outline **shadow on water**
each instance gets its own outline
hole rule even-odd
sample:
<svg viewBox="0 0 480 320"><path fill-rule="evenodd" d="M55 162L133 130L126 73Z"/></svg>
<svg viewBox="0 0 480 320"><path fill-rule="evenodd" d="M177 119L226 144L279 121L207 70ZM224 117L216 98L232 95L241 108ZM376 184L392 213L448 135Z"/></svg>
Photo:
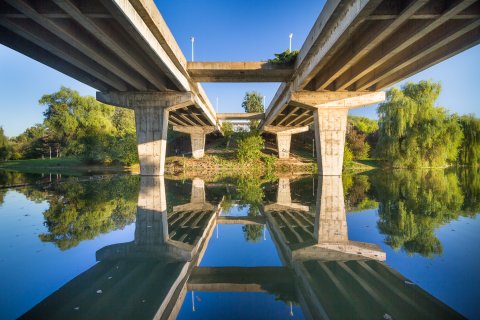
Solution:
<svg viewBox="0 0 480 320"><path fill-rule="evenodd" d="M49 233L39 235L42 241L52 242L62 249L68 249L99 234L118 229L135 220L135 239L131 242L109 245L96 252L97 264L73 279L23 315L23 319L160 318L176 318L187 306L195 309L193 291L224 294L228 292L251 293L267 293L288 307L301 308L300 318L316 318L452 319L463 317L384 263L387 255L377 244L349 240L346 213L378 207L378 228L389 246L428 257L442 254L442 244L433 231L460 216L474 216L479 210L479 175L478 171L400 171L351 176L335 177L280 178L274 183L265 183L253 177L245 177L233 181L209 183L197 178L192 181L170 181L160 177L126 177L82 183L70 181L58 184L35 196L31 188L19 189L30 197L47 199L50 207L43 213ZM280 266L202 266L201 262L216 226L225 224L241 225L245 241L254 244L264 239L267 228L281 261ZM212 318L223 306L217 305L195 312L205 318ZM248 311L235 310L240 318ZM192 298L191 305L186 303L189 291ZM251 308L260 310L263 306L253 304Z"/></svg>

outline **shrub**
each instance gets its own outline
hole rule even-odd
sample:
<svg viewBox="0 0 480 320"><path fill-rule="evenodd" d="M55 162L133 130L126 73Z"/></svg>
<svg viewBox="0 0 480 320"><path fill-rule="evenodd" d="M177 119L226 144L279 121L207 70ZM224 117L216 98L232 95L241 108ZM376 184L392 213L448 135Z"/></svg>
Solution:
<svg viewBox="0 0 480 320"><path fill-rule="evenodd" d="M245 133L242 137L238 139L237 144L237 159L241 162L247 162L259 160L261 156L261 151L264 146L264 140L258 132L252 131L254 132Z"/></svg>
<svg viewBox="0 0 480 320"><path fill-rule="evenodd" d="M290 51L289 49L288 49L284 51L284 52L276 54L274 59L269 59L268 62L273 64L284 65L293 65L299 52L299 50Z"/></svg>

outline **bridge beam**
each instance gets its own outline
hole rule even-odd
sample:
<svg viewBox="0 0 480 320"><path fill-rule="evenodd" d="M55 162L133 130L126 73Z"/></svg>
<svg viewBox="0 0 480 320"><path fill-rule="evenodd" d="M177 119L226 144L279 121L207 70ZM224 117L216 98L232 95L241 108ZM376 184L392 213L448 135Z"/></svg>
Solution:
<svg viewBox="0 0 480 320"><path fill-rule="evenodd" d="M194 126L174 126L173 129L175 131L189 134L191 138L192 155L194 159L199 159L204 156L205 144L206 135L214 131L215 131L215 127L211 126L198 127Z"/></svg>
<svg viewBox="0 0 480 320"><path fill-rule="evenodd" d="M291 135L308 131L308 126L298 127L291 127L269 126L265 126L264 130L269 133L275 134L277 141L278 155L280 159L288 159L289 157L291 142Z"/></svg>

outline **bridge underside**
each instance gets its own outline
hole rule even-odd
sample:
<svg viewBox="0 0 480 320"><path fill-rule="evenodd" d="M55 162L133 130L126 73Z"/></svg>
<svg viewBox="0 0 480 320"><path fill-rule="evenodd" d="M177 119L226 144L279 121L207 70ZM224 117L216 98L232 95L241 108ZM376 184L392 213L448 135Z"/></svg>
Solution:
<svg viewBox="0 0 480 320"><path fill-rule="evenodd" d="M480 43L480 0L416 0L402 1L380 0L331 0L326 3L292 66L284 66L263 62L187 62L156 6L152 0L110 0L90 1L68 0L0 0L0 43L5 45L99 90L97 99L103 102L133 109L136 116L138 150L142 175L162 175L164 171L166 138L168 125L173 125L177 130L191 135L192 153L195 158L203 157L206 134L218 129L218 120L231 117L216 114L199 82L283 82L264 115L258 115L261 130L273 133L277 136L279 158L289 158L291 135L307 130L307 126L314 125L318 170L321 175L341 175L348 109L379 103L385 99L385 93L380 91L416 73Z"/></svg>

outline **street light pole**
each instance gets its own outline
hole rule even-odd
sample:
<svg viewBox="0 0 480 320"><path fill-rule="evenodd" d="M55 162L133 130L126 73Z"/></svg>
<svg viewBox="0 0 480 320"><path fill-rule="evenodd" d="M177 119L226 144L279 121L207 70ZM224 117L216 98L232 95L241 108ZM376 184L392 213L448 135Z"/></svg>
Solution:
<svg viewBox="0 0 480 320"><path fill-rule="evenodd" d="M290 33L289 36L289 51L292 52L292 41L293 33Z"/></svg>
<svg viewBox="0 0 480 320"><path fill-rule="evenodd" d="M191 43L191 60L193 63L194 59L194 40L195 40L193 36L190 37Z"/></svg>

